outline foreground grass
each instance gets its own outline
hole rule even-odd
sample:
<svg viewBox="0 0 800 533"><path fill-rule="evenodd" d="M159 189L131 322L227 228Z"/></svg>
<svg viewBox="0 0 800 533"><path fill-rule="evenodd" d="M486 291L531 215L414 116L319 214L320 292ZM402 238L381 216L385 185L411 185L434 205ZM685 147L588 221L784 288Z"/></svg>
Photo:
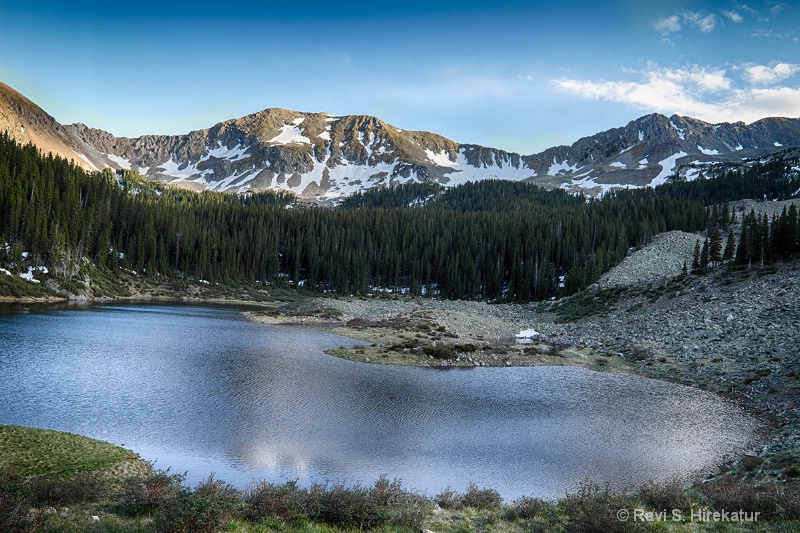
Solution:
<svg viewBox="0 0 800 533"><path fill-rule="evenodd" d="M56 479L68 479L79 473L98 471L110 469L121 463L138 460L138 456L131 451L108 443L69 433L16 426L0 425L0 469L8 470L13 469L23 476L46 476Z"/></svg>
<svg viewBox="0 0 800 533"><path fill-rule="evenodd" d="M130 451L72 434L0 425L0 532L237 532L334 533L369 530L379 532L416 532L427 530L445 533L485 532L490 533L564 532L750 532L800 531L800 484L795 477L758 484L730 474L690 488L676 482L647 483L635 489L623 490L586 482L576 491L553 502L525 496L506 504L496 491L471 484L464 493L448 489L433 498L405 489L399 481L381 477L373 486L311 485L258 483L242 491L212 477L192 488L185 485L183 476L149 468L133 474L118 470L118 466L135 457ZM715 520L711 514L703 522L691 513L711 512L746 513Z"/></svg>

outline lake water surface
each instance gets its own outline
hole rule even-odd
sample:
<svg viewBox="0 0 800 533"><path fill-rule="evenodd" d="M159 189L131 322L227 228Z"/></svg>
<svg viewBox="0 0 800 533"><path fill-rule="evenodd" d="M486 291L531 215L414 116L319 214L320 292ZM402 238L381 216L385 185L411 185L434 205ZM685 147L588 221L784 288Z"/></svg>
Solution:
<svg viewBox="0 0 800 533"><path fill-rule="evenodd" d="M68 431L120 444L174 472L186 472L192 485L210 474L244 488L254 479L371 484L382 474L402 479L405 486L433 496L448 486L463 492L469 482L499 490L507 501L522 495L558 497L587 479L623 484L682 476L710 468L730 453L744 451L753 437L757 422L733 405L705 392L629 375L598 373L570 367L486 368L450 371L373 365L344 361L322 353L325 348L354 345L354 341L313 328L249 323L235 308L155 305L113 305L68 309L8 307L0 316L0 422Z"/></svg>

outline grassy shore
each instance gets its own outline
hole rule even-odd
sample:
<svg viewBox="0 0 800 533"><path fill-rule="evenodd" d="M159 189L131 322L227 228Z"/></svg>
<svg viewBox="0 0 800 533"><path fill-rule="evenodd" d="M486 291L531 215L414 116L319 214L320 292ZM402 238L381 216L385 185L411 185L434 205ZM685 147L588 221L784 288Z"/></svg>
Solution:
<svg viewBox="0 0 800 533"><path fill-rule="evenodd" d="M469 485L464 492L447 489L434 497L424 496L405 489L400 481L382 477L371 486L315 485L303 488L293 481L278 485L261 481L242 491L212 477L192 488L185 485L183 476L153 469L129 450L77 435L15 426L0 426L0 523L3 532L218 532L307 532L334 533L354 531L408 532L433 531L444 533L483 532L499 533L548 532L660 532L743 531L764 532L800 530L800 483L745 484L729 477L688 489L677 482L649 483L626 490L586 483L576 491L551 502L528 496L506 503L494 489ZM145 464L143 469L119 469L127 463Z"/></svg>
<svg viewBox="0 0 800 533"><path fill-rule="evenodd" d="M69 433L16 426L0 425L0 469L13 469L23 476L45 476L57 479L68 479L79 473L103 471L109 470L127 472L131 471L130 465L134 466L140 459L134 452L108 443Z"/></svg>

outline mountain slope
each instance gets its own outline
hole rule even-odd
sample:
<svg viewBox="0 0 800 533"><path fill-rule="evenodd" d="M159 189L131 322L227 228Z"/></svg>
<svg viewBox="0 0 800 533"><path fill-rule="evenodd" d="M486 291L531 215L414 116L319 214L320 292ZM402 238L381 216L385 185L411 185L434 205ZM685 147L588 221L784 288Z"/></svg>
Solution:
<svg viewBox="0 0 800 533"><path fill-rule="evenodd" d="M121 137L80 124L62 126L34 104L5 85L0 85L0 129L7 128L15 139L35 142L44 152L50 151L75 160L86 168L132 169L151 179L197 190L207 189L239 192L273 189L288 190L307 198L332 199L366 189L415 181L451 185L487 179L522 180L548 186L595 194L615 188L659 185L681 168L689 179L696 177L702 165L761 157L788 146L800 146L800 119L769 118L750 124L711 124L688 117L651 114L632 121L627 125L578 140L570 146L557 146L534 155L522 155L476 145L460 144L433 133L402 130L371 116L334 116L321 113L306 113L274 108L216 124L211 128L173 136L148 135L132 139Z"/></svg>
<svg viewBox="0 0 800 533"><path fill-rule="evenodd" d="M52 153L69 160L74 160L76 164L87 170L97 170L101 168L88 161L82 151L76 151L76 147L68 128L63 127L51 116L34 103L4 83L0 82L0 131L7 131L12 139L21 144L32 143L45 153Z"/></svg>

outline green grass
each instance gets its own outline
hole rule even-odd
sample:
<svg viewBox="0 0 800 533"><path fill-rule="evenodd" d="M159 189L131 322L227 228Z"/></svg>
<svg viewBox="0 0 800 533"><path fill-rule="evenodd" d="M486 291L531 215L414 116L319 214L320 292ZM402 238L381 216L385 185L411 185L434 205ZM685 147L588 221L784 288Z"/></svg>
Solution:
<svg viewBox="0 0 800 533"><path fill-rule="evenodd" d="M69 433L16 426L0 425L0 469L13 469L25 476L47 476L60 479L72 477L76 473L104 470L123 462L139 459L136 454L123 448L104 442Z"/></svg>

